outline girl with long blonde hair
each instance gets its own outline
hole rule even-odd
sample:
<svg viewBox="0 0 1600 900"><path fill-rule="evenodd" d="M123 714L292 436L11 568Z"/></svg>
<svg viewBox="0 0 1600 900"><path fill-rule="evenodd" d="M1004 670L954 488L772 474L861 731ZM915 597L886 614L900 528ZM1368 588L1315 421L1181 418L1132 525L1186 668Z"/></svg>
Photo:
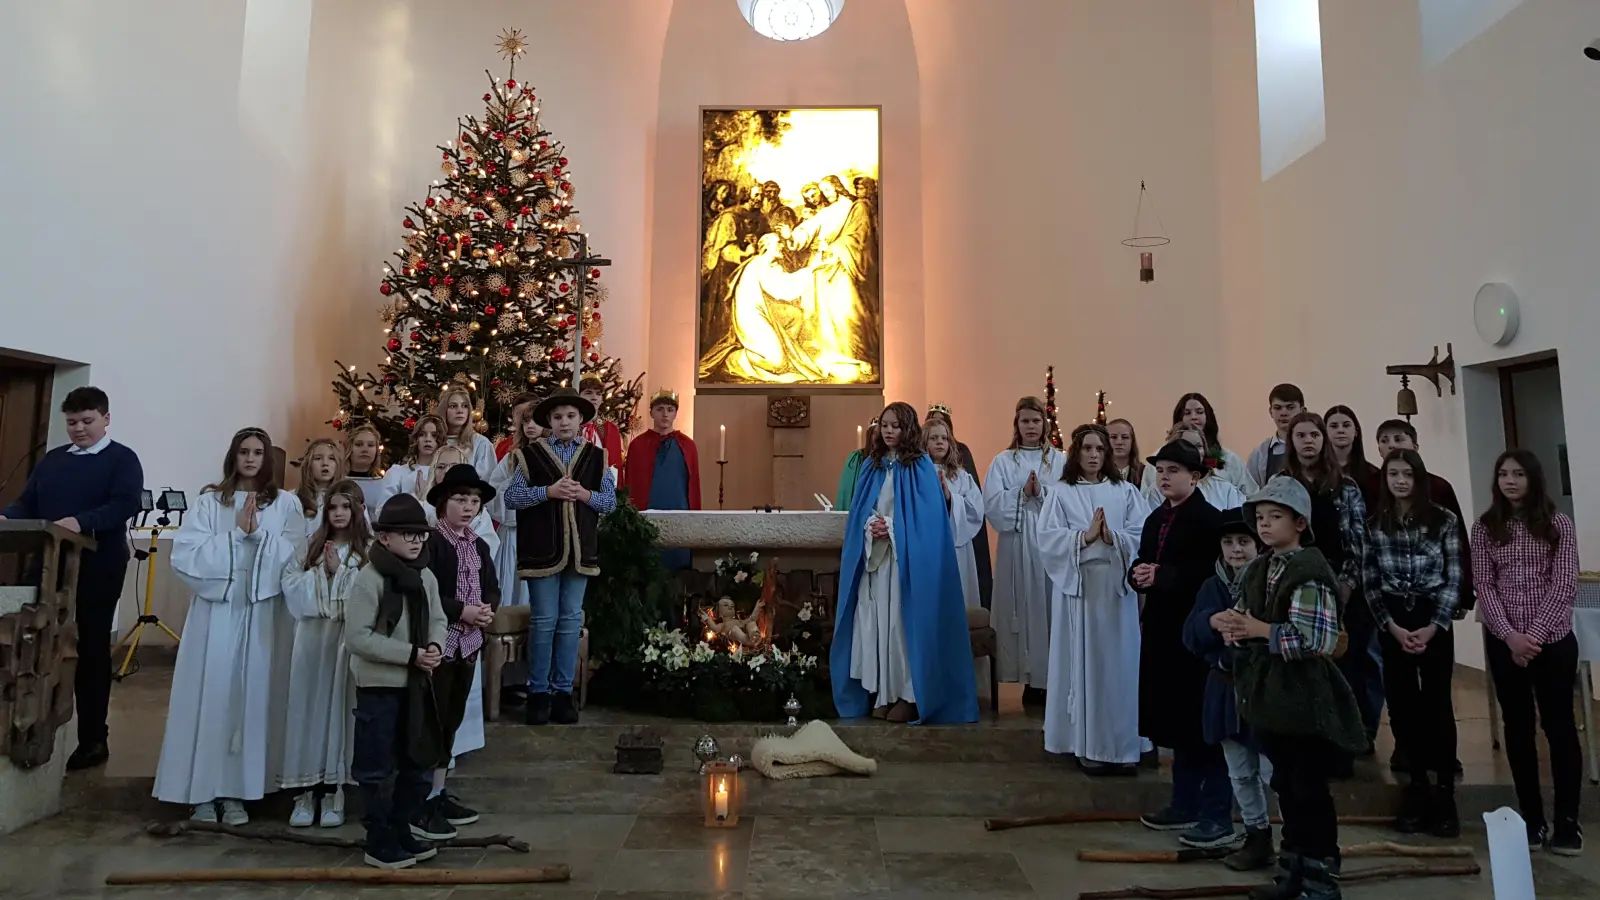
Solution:
<svg viewBox="0 0 1600 900"><path fill-rule="evenodd" d="M444 442L444 423L438 416L426 415L416 420L411 429L409 444L404 462L390 467L383 479L382 500L401 493L411 493L421 501L425 497L430 483L429 479L436 454Z"/></svg>
<svg viewBox="0 0 1600 900"><path fill-rule="evenodd" d="M318 438L309 443L298 465L300 480L297 496L306 519L319 519L326 496L333 485L346 477L344 462L338 445L332 438Z"/></svg>
<svg viewBox="0 0 1600 900"><path fill-rule="evenodd" d="M435 413L443 421L442 446L455 446L463 452L469 464L473 465L480 478L487 480L494 469L496 460L493 443L474 429L474 403L470 392L466 387L454 386L445 389L441 394Z"/></svg>
<svg viewBox="0 0 1600 900"><path fill-rule="evenodd" d="M286 604L295 621L289 679L288 722L283 773L278 788L299 791L289 823L293 827L309 827L320 819L321 827L334 828L344 823L343 785L349 781L354 729L354 687L348 681L350 655L344 644L344 605L358 573L367 562L372 537L361 488L351 479L342 479L327 492L317 527L303 549L285 564L282 576Z"/></svg>
<svg viewBox="0 0 1600 900"><path fill-rule="evenodd" d="M942 416L929 415L923 425L923 437L926 451L939 477L949 515L950 526L960 573L965 604L968 609L981 607L978 571L973 543L984 523L983 496L975 480L962 466L961 453L950 422Z"/></svg>

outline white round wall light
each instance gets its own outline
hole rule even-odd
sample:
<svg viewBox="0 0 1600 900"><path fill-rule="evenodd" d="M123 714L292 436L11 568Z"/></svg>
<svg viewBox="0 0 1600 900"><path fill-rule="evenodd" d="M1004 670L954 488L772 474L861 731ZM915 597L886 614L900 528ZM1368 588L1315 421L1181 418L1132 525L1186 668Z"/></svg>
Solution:
<svg viewBox="0 0 1600 900"><path fill-rule="evenodd" d="M737 0L740 10L752 28L767 38L779 41L796 41L812 38L826 30L840 14L845 0Z"/></svg>
<svg viewBox="0 0 1600 900"><path fill-rule="evenodd" d="M1474 321L1477 332L1482 339L1493 346L1503 346L1511 342L1516 335L1520 322L1520 306L1518 298L1510 286L1504 283L1492 282L1481 286L1474 298Z"/></svg>

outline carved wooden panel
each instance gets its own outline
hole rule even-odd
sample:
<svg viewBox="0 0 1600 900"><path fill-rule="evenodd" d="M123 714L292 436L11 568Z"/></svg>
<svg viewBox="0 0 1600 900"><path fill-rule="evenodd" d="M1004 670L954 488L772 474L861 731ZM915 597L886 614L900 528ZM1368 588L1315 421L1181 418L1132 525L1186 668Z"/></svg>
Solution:
<svg viewBox="0 0 1600 900"><path fill-rule="evenodd" d="M810 397L806 395L777 395L768 397L768 409L767 424L769 428L806 428L810 426Z"/></svg>
<svg viewBox="0 0 1600 900"><path fill-rule="evenodd" d="M18 768L34 768L51 760L57 730L71 720L74 710L74 684L78 655L74 606L80 556L76 547L63 547L53 536L45 536L37 601L0 617L0 754L8 755Z"/></svg>

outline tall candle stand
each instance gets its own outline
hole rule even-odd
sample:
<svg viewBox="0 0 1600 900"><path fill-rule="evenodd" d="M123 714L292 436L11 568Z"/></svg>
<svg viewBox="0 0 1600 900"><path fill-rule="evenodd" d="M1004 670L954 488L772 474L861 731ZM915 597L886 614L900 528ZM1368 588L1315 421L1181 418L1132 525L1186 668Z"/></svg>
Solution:
<svg viewBox="0 0 1600 900"><path fill-rule="evenodd" d="M720 459L716 461L719 468L718 499L718 506L719 510L724 510L724 490L725 468L728 462L726 459Z"/></svg>

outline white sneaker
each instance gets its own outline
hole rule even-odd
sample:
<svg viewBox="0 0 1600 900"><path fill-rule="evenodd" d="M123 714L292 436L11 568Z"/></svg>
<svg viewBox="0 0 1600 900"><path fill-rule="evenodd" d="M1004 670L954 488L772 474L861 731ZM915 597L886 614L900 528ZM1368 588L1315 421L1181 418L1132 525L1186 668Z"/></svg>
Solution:
<svg viewBox="0 0 1600 900"><path fill-rule="evenodd" d="M338 828L344 823L344 798L343 787L338 787L333 794L324 796L321 811L320 826L324 828Z"/></svg>
<svg viewBox="0 0 1600 900"><path fill-rule="evenodd" d="M297 796L289 821L290 827L299 828L311 827L316 820L316 798L312 792L307 791Z"/></svg>
<svg viewBox="0 0 1600 900"><path fill-rule="evenodd" d="M222 820L225 824L233 826L243 826L249 824L249 817L244 808L242 802L236 799L223 799L221 803L222 813Z"/></svg>
<svg viewBox="0 0 1600 900"><path fill-rule="evenodd" d="M191 821L200 822L214 823L218 822L218 815L215 801L209 801L205 803L194 805L190 819Z"/></svg>

